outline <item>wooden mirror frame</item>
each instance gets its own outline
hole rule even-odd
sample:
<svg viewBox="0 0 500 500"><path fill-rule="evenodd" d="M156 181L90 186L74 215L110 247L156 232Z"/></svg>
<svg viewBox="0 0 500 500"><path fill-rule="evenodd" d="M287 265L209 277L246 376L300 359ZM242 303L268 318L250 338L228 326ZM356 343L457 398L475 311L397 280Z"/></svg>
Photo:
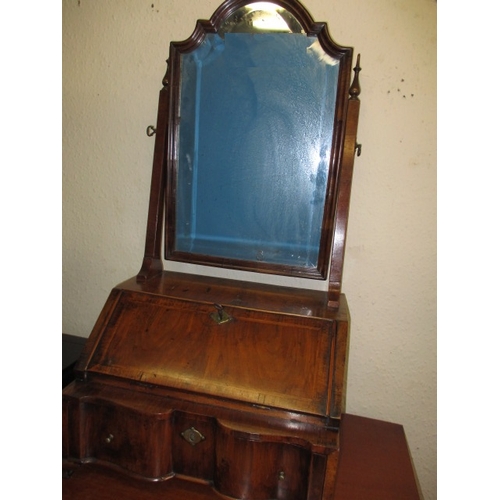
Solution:
<svg viewBox="0 0 500 500"><path fill-rule="evenodd" d="M225 21L239 9L254 2L246 0L226 0L214 13L209 20L198 20L194 32L186 41L170 43L170 53L159 99L155 144L144 259L136 281L141 282L163 273L163 249L167 260L290 276L298 276L306 278L328 280L328 300L333 307L338 303L341 287L343 265L353 166L356 151L360 153L360 147L356 142L360 88L358 78L359 68L359 55L354 72L354 78L351 85L352 48L338 46L330 36L325 23L315 22L305 8L296 0L275 0L270 2L285 9L299 21L306 35L317 37L324 51L339 61L339 72L332 144L332 151L328 173L326 197L324 208L317 273L291 266L250 261L230 261L211 256L198 256L171 251L175 231L176 161L177 148L175 131L177 118L175 108L179 98L180 55L193 50L200 45L208 33L217 33Z"/></svg>

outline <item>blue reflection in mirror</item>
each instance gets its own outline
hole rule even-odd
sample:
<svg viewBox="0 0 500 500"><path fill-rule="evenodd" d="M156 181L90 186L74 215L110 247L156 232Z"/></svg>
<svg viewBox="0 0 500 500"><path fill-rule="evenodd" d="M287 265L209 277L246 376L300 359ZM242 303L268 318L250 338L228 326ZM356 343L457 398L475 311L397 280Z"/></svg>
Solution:
<svg viewBox="0 0 500 500"><path fill-rule="evenodd" d="M324 53L316 38L300 34L266 33L226 33L222 35L209 33L195 51L181 55L181 90L178 131L177 186L175 221L175 250L225 259L245 260L311 268L317 267L332 141L338 74L338 64Z"/></svg>

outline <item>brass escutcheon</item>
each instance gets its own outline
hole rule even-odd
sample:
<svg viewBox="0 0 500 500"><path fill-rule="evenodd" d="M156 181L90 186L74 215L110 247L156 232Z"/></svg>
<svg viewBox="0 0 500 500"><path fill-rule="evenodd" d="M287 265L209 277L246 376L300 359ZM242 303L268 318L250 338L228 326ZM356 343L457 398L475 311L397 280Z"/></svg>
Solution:
<svg viewBox="0 0 500 500"><path fill-rule="evenodd" d="M228 322L232 320L232 317L224 310L222 306L218 304L214 304L216 311L210 314L210 317L218 324L222 324Z"/></svg>
<svg viewBox="0 0 500 500"><path fill-rule="evenodd" d="M205 440L205 438L196 428L192 427L181 433L182 437L190 444L194 446L204 440Z"/></svg>

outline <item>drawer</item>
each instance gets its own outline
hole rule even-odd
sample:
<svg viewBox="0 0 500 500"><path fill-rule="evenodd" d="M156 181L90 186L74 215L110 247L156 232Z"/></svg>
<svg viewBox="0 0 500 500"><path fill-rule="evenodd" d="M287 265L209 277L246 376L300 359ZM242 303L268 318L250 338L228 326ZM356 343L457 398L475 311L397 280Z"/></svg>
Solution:
<svg viewBox="0 0 500 500"><path fill-rule="evenodd" d="M157 414L146 414L131 408L127 408L112 404L88 404L86 410L86 456L101 461L112 463L129 471L150 478L158 478L167 476L172 474L171 454L171 431L170 412Z"/></svg>
<svg viewBox="0 0 500 500"><path fill-rule="evenodd" d="M215 419L207 416L197 415L177 411L174 415L173 420L172 446L173 464L174 473L178 474L209 481L213 480L214 475L215 457Z"/></svg>
<svg viewBox="0 0 500 500"><path fill-rule="evenodd" d="M287 442L287 437L276 435L268 435L232 428L226 424L219 424L217 429L215 488L224 495L239 499L266 500L272 499L281 500L295 500L306 499L308 494L309 474L312 454L307 446L301 446Z"/></svg>

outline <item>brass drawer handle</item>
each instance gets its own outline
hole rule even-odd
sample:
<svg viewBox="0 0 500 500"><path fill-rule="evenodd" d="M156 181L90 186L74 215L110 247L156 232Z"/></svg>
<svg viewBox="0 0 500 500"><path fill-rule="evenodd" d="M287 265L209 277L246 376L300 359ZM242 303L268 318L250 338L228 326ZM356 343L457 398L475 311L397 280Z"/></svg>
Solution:
<svg viewBox="0 0 500 500"><path fill-rule="evenodd" d="M111 443L114 438L115 437L111 434L110 434L105 438L105 442L108 444Z"/></svg>

